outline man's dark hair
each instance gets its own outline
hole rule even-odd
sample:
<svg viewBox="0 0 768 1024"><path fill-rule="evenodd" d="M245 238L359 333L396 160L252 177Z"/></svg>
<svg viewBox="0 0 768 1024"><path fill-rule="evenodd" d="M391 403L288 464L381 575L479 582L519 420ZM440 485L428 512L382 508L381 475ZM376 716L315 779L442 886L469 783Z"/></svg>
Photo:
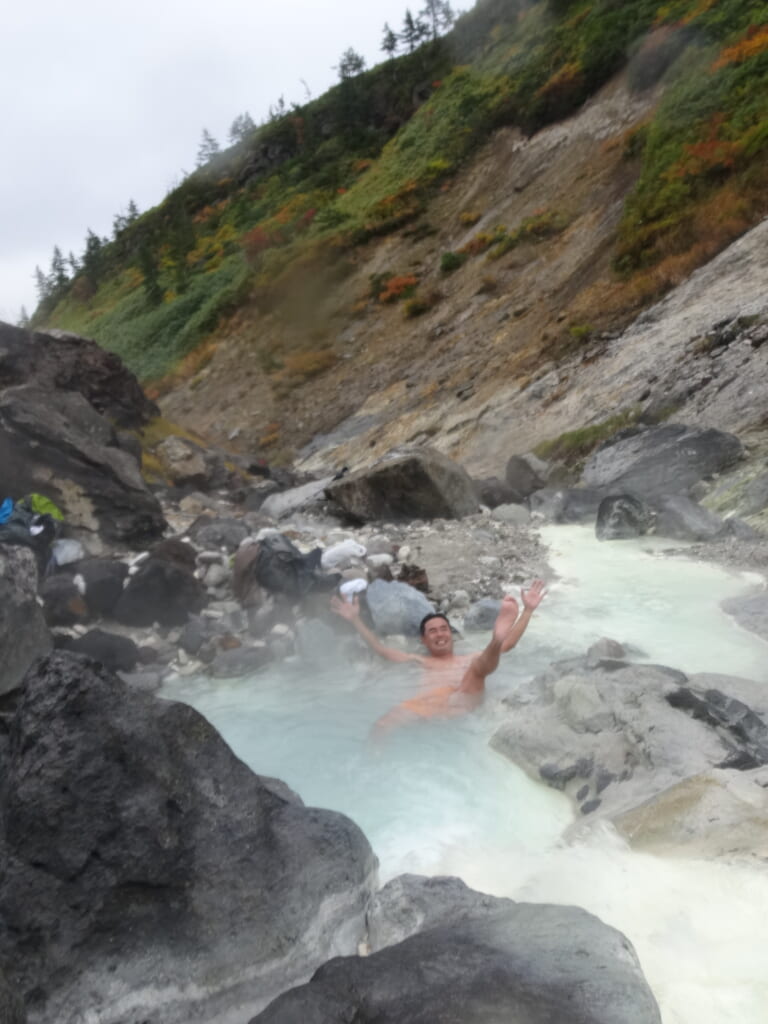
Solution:
<svg viewBox="0 0 768 1024"><path fill-rule="evenodd" d="M424 616L420 623L419 630L421 636L423 637L425 632L425 628L428 621L434 618L442 618L450 625L449 619L444 613L438 612L431 612Z"/></svg>

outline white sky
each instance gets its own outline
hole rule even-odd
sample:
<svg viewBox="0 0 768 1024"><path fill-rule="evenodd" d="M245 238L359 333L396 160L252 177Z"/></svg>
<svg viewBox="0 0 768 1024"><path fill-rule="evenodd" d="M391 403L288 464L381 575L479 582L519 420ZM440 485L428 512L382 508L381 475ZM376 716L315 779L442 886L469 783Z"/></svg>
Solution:
<svg viewBox="0 0 768 1024"><path fill-rule="evenodd" d="M193 170L203 127L225 147L232 119L247 110L258 124L282 94L287 102L305 100L303 78L316 98L338 79L333 68L344 49L352 45L372 65L385 58L379 47L385 20L398 32L407 6L418 12L420 0L213 0L138 0L114 4L107 0L41 0L37 3L17 3L5 4L1 24L0 94L3 98L3 154L0 160L0 319L16 323L23 304L31 314L37 301L33 277L36 264L47 274L54 245L81 256L88 227L101 236L111 235L113 218L134 198L141 212L159 202L185 171Z"/></svg>

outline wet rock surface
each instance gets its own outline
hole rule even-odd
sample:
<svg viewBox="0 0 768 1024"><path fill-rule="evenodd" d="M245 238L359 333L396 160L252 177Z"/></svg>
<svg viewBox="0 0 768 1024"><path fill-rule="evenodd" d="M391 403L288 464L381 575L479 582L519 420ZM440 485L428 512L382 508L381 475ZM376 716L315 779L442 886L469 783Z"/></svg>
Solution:
<svg viewBox="0 0 768 1024"><path fill-rule="evenodd" d="M596 663L587 657L557 664L504 700L511 714L492 739L492 745L532 775L569 794L583 815L615 816L681 782L715 768L747 770L768 764L768 699L757 684L733 677L698 675L688 677L673 668L606 660Z"/></svg>
<svg viewBox="0 0 768 1024"><path fill-rule="evenodd" d="M236 758L212 727L191 708L132 691L115 677L79 657L59 651L27 675L23 696L10 725L7 747L0 747L2 778L0 800L0 960L14 989L26 995L30 1021L75 1024L86 1010L102 1022L124 1021L128 1005L132 1018L170 1022L245 1019L272 995L299 980L332 953L353 953L364 932L364 909L371 892L375 860L362 832L343 815L306 808L282 786L256 776Z"/></svg>
<svg viewBox="0 0 768 1024"><path fill-rule="evenodd" d="M319 969L308 984L282 995L250 1024L341 1024L346 1021L375 1021L381 1024L421 1024L426 1021L523 1021L538 1024L567 1020L573 1024L660 1024L659 1010L640 969L634 950L623 935L578 908L526 904L486 897L469 891L453 891L433 916L426 912L416 933L365 958L339 958ZM434 880L410 879L408 889L415 890L420 882L430 896L435 894ZM418 895L409 890L405 903L416 906Z"/></svg>

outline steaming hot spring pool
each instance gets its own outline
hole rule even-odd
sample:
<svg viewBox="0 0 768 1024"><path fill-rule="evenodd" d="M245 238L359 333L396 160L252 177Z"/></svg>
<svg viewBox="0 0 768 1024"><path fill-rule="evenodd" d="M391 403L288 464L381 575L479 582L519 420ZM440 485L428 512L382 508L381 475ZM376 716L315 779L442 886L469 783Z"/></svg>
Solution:
<svg viewBox="0 0 768 1024"><path fill-rule="evenodd" d="M585 527L548 527L541 531L558 577L517 649L506 655L497 673L489 678L486 702L479 711L461 718L420 721L391 733L383 743L370 743L369 728L382 713L419 690L419 669L361 658L353 664L334 649L318 649L249 678L228 681L181 677L165 684L161 696L193 704L221 733L235 752L256 772L285 780L307 804L342 811L362 827L379 859L381 884L403 872L456 875L477 890L523 901L577 904L624 932L633 942L666 1024L761 1024L768 1022L768 867L637 854L607 825L582 830L579 838L561 839L574 817L566 797L530 778L487 745L501 718L499 699L556 659L580 654L605 635L642 650L648 660L692 672L719 672L768 682L768 644L741 628L718 607L723 600L746 592L761 578L660 554L670 544L655 540L598 543ZM480 649L488 633L457 642L457 651Z"/></svg>

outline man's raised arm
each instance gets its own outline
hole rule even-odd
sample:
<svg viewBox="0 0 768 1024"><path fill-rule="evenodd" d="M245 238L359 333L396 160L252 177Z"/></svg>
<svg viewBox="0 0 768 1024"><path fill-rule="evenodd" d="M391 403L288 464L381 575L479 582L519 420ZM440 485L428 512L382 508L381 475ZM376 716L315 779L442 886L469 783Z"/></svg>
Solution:
<svg viewBox="0 0 768 1024"><path fill-rule="evenodd" d="M331 600L331 607L333 611L352 624L354 628L372 650L380 656L390 661L397 662L421 662L421 656L405 652L385 645L376 634L365 625L360 618L359 601L356 595L351 602L344 601L335 595Z"/></svg>
<svg viewBox="0 0 768 1024"><path fill-rule="evenodd" d="M536 579L528 590L521 591L521 598L523 605L523 610L512 627L507 633L503 640L501 648L503 654L514 647L525 632L534 610L538 607L544 595L544 585L543 581Z"/></svg>

